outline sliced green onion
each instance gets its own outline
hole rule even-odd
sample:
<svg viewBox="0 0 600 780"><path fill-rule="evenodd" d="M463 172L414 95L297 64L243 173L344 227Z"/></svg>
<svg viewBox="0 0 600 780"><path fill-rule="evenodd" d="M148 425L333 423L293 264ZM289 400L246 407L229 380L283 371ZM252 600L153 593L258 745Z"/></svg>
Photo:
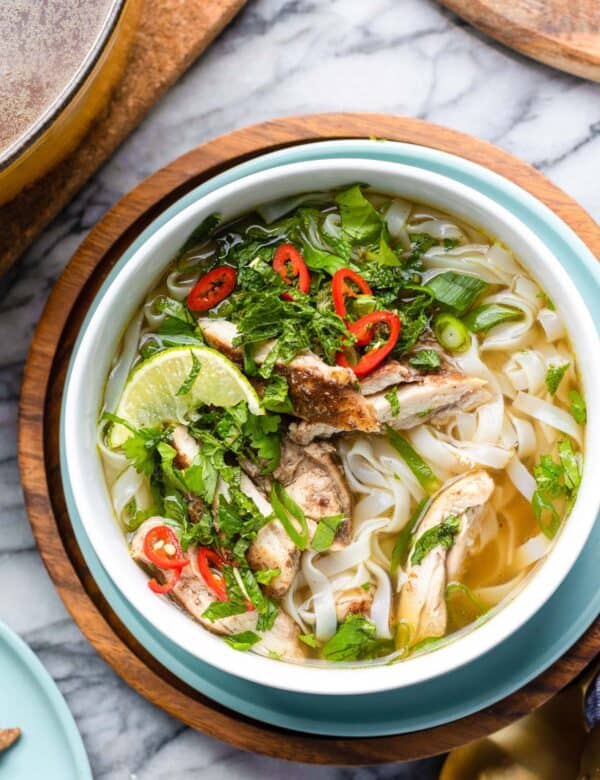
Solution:
<svg viewBox="0 0 600 780"><path fill-rule="evenodd" d="M309 535L307 522L303 511L289 495L281 483L274 481L271 491L270 499L275 514L281 523L290 538L300 550L305 550L308 544L308 539Z"/></svg>
<svg viewBox="0 0 600 780"><path fill-rule="evenodd" d="M404 565L407 559L411 543L412 532L420 518L424 507L427 503L427 499L422 499L418 504L405 527L401 530L396 540L392 553L390 567L390 573L394 574L399 565Z"/></svg>
<svg viewBox="0 0 600 780"><path fill-rule="evenodd" d="M427 285L437 301L452 309L458 315L463 315L488 287L488 283L476 277L457 273L452 271L447 271L432 278Z"/></svg>
<svg viewBox="0 0 600 780"><path fill-rule="evenodd" d="M439 481L429 466L413 448L405 438L388 426L387 429L387 434L389 442L397 451L411 470L419 483L428 494L436 492L441 486Z"/></svg>
<svg viewBox="0 0 600 780"><path fill-rule="evenodd" d="M486 332L497 325L509 321L519 320L523 318L524 314L520 309L500 304L485 304L476 308L467 314L463 320L464 325L471 331L475 333L482 332Z"/></svg>
<svg viewBox="0 0 600 780"><path fill-rule="evenodd" d="M345 519L343 514L339 514L333 516L323 517L319 522L311 542L312 549L318 552L323 552L331 546L335 538L336 532Z"/></svg>
<svg viewBox="0 0 600 780"><path fill-rule="evenodd" d="M475 596L470 588L462 583L458 582L452 582L447 585L445 594L446 600L455 593L459 592L466 596L467 599L472 602L477 611L479 616L487 611L487 606L479 599Z"/></svg>
<svg viewBox="0 0 600 780"><path fill-rule="evenodd" d="M454 352L462 352L468 350L470 343L470 336L468 330L461 321L451 314L444 313L439 315L434 319L433 326L433 330L438 341L444 348Z"/></svg>

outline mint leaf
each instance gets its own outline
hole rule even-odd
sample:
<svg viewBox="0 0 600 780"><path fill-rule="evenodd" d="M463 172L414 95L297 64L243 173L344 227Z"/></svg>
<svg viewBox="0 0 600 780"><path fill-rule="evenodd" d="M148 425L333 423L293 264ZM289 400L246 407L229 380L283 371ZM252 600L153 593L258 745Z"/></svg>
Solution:
<svg viewBox="0 0 600 780"><path fill-rule="evenodd" d="M393 650L393 641L376 639L376 626L362 615L350 615L338 629L335 635L325 643L322 649L323 658L333 661L356 661L377 657Z"/></svg>
<svg viewBox="0 0 600 780"><path fill-rule="evenodd" d="M441 547L448 550L454 544L454 538L460 529L460 518L455 515L449 515L443 522L425 531L416 541L410 560L412 565L417 565L421 564L425 557L436 547Z"/></svg>
<svg viewBox="0 0 600 780"><path fill-rule="evenodd" d="M369 201L364 197L360 185L356 185L338 194L336 200L340 210L343 234L353 243L366 243L376 241L380 238L383 226L382 218Z"/></svg>
<svg viewBox="0 0 600 780"><path fill-rule="evenodd" d="M265 387L262 399L262 404L265 409L270 411L282 413L293 413L293 406L289 396L289 388L288 383L285 377L279 375L273 374L268 381Z"/></svg>
<svg viewBox="0 0 600 780"><path fill-rule="evenodd" d="M261 637L252 631L246 631L239 633L224 637L225 642L235 649L241 651L247 651L255 644L260 641Z"/></svg>

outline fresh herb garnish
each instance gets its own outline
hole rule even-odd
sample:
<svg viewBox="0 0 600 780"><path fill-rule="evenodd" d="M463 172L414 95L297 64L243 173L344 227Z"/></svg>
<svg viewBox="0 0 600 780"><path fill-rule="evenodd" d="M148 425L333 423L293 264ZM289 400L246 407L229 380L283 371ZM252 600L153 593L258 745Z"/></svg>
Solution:
<svg viewBox="0 0 600 780"><path fill-rule="evenodd" d="M446 271L430 279L427 286L432 292L437 301L451 309L453 313L459 316L463 315L483 293L489 287L488 283L477 277L457 273L453 271Z"/></svg>
<svg viewBox="0 0 600 780"><path fill-rule="evenodd" d="M272 487L270 497L272 507L276 516L290 538L300 550L305 550L308 545L308 527L305 515L301 508L291 497L287 492L281 483L275 480Z"/></svg>
<svg viewBox="0 0 600 780"><path fill-rule="evenodd" d="M423 370L435 370L439 368L441 364L440 354L435 349L424 349L418 351L412 356L409 359L409 363L414 367Z"/></svg>
<svg viewBox="0 0 600 780"><path fill-rule="evenodd" d="M272 568L270 569L261 569L254 572L256 580L259 584L265 585L270 583L274 579L281 575L281 570L278 568Z"/></svg>
<svg viewBox="0 0 600 780"><path fill-rule="evenodd" d="M387 436L390 443L397 451L405 461L420 484L427 493L432 494L441 487L439 481L429 466L413 448L405 438L388 426L387 429Z"/></svg>
<svg viewBox="0 0 600 780"><path fill-rule="evenodd" d="M422 499L415 508L408 522L399 533L392 552L390 567L390 573L393 575L400 565L404 565L407 560L411 542L413 531L421 517L424 508L427 503L427 499Z"/></svg>
<svg viewBox="0 0 600 780"><path fill-rule="evenodd" d="M208 216L193 230L179 250L175 259L177 262L191 249L207 240L215 230L221 221L221 214L215 213Z"/></svg>
<svg viewBox="0 0 600 780"><path fill-rule="evenodd" d="M318 552L322 552L328 549L333 543L337 531L344 521L344 514L336 515L324 517L319 521L311 542L312 549Z"/></svg>
<svg viewBox="0 0 600 780"><path fill-rule="evenodd" d="M575 452L570 441L562 440L557 445L559 459L556 463L550 455L543 455L533 470L536 483L536 489L532 498L532 505L534 513L543 532L550 540L554 537L560 525L561 517L554 503L558 500L564 501L565 513L568 514L575 501L581 479L582 463L581 454Z"/></svg>
<svg viewBox="0 0 600 780"><path fill-rule="evenodd" d="M230 645L233 648L240 651L246 651L252 648L256 643L260 641L261 637L252 631L246 631L239 633L224 637L226 643Z"/></svg>
<svg viewBox="0 0 600 780"><path fill-rule="evenodd" d="M360 185L356 185L338 194L336 200L340 210L343 233L351 243L367 243L377 241L380 237L382 229L382 217L362 193Z"/></svg>
<svg viewBox="0 0 600 780"><path fill-rule="evenodd" d="M551 365L548 367L545 379L545 384L548 391L553 396L557 391L560 384L564 376L570 365L570 363L568 362L560 365Z"/></svg>
<svg viewBox="0 0 600 780"><path fill-rule="evenodd" d="M318 648L318 642L313 632L309 634L303 634L298 637L303 643L312 648Z"/></svg>
<svg viewBox="0 0 600 780"><path fill-rule="evenodd" d="M464 317L463 322L471 332L477 333L482 332L486 332L492 328L504 322L521 320L524 315L520 309L500 304L485 304L474 309Z"/></svg>
<svg viewBox="0 0 600 780"><path fill-rule="evenodd" d="M293 406L289 394L289 387L286 378L280 375L273 374L266 383L262 398L262 404L264 408L270 411L282 413L293 413Z"/></svg>
<svg viewBox="0 0 600 780"><path fill-rule="evenodd" d="M573 389L569 391L568 397L570 402L570 410L572 415L578 424L584 424L587 419L587 411L585 402L578 390Z"/></svg>
<svg viewBox="0 0 600 780"><path fill-rule="evenodd" d="M424 558L436 547L441 547L448 550L454 543L454 538L460 529L460 518L455 515L449 515L441 523L427 530L417 539L410 559L411 565L417 565L421 564Z"/></svg>
<svg viewBox="0 0 600 780"><path fill-rule="evenodd" d="M387 392L384 397L388 402L390 404L392 416L396 417L400 412L400 404L397 393L397 388L394 387Z"/></svg>
<svg viewBox="0 0 600 780"><path fill-rule="evenodd" d="M339 627L335 635L324 644L322 651L324 659L332 661L355 661L376 658L393 650L393 642L389 640L381 640L376 637L376 626L362 615L350 615Z"/></svg>
<svg viewBox="0 0 600 780"><path fill-rule="evenodd" d="M201 363L194 351L190 350L192 358L192 366L188 375L175 395L180 396L185 395L190 392L198 375L199 375L201 368Z"/></svg>

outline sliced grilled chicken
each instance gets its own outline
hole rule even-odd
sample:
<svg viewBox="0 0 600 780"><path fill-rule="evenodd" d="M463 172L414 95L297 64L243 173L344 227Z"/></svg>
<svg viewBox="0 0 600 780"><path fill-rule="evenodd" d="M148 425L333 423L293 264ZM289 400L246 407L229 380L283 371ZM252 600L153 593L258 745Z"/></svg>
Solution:
<svg viewBox="0 0 600 780"><path fill-rule="evenodd" d="M250 566L253 570L278 568L282 573L264 586L264 590L270 595L277 598L283 597L291 585L298 570L300 558L300 552L283 527L278 519L275 518L261 528L248 550L246 557ZM240 481L241 490L252 499L261 513L265 516L273 515L272 508L270 504L247 475L243 474Z"/></svg>
<svg viewBox="0 0 600 780"><path fill-rule="evenodd" d="M479 469L462 476L440 491L432 501L418 525L415 543L410 552L406 571L407 579L401 591L397 615L398 622L405 622L410 628L410 643L413 645L426 638L443 636L446 631L447 615L445 592L447 582L454 578L462 569L478 532L485 507L494 490L494 482L487 472ZM410 562L416 545L426 532L440 525L451 516L457 516L460 527L449 550L441 545L434 545L425 555L419 564Z"/></svg>
<svg viewBox="0 0 600 780"><path fill-rule="evenodd" d="M173 447L177 453L174 462L175 466L180 469L184 469L189 468L200 451L200 447L197 441L190 434L186 426L179 424L173 430L171 434L170 440Z"/></svg>
<svg viewBox="0 0 600 780"><path fill-rule="evenodd" d="M396 392L399 408L398 414L394 415L386 393L379 393L368 397L377 415L378 422L381 427L388 425L397 429L409 429L429 420L440 421L447 414L457 409L471 410L490 398L489 394L485 388L485 380L453 371L424 375L421 380L398 386Z"/></svg>
<svg viewBox="0 0 600 780"><path fill-rule="evenodd" d="M21 730L18 728L9 728L5 729L0 729L0 753L9 748L18 740L21 734Z"/></svg>
<svg viewBox="0 0 600 780"><path fill-rule="evenodd" d="M431 421L435 424L441 424L449 414L457 410L472 410L491 398L485 387L485 380L468 376L453 370L423 375L404 384L395 386L399 409L394 416L388 396L390 391L376 393L365 398L377 417L377 432L382 432L387 424L396 429L410 429L422 423ZM305 445L317 438L328 438L343 431L344 429L307 421L292 423L289 428L289 435L297 444Z"/></svg>
<svg viewBox="0 0 600 780"><path fill-rule="evenodd" d="M312 421L333 425L344 430L374 431L378 428L374 412L358 389L356 377L350 369L339 366L329 366L313 353L305 353L295 357L289 363L277 362L276 371L287 378L291 398L296 416ZM241 350L233 346L233 340L238 334L235 324L223 319L200 318L198 322L206 342L237 362L242 360ZM267 342L256 351L254 358L259 365L264 360L274 342Z"/></svg>
<svg viewBox="0 0 600 780"><path fill-rule="evenodd" d="M361 587L355 587L337 594L335 599L336 609L336 614L338 623L342 623L349 615L358 614L369 617L375 593L375 589L372 585L367 591Z"/></svg>
<svg viewBox="0 0 600 780"><path fill-rule="evenodd" d="M255 610L213 621L206 619L203 614L210 604L215 601L214 593L209 589L203 579L195 574L192 568L190 564L181 571L181 577L169 594L173 600L209 631L221 635L230 635L250 630L256 632L257 615ZM253 648L264 654L275 653L283 658L299 660L305 657L307 651L298 638L299 629L289 616L280 610L271 629L261 633L261 640ZM145 521L136 532L131 543L131 553L134 560L153 572L159 578L162 574L161 570L156 570L145 556L143 546L145 535L151 528L166 522L160 517L154 517Z"/></svg>
<svg viewBox="0 0 600 780"><path fill-rule="evenodd" d="M307 519L310 539L314 535L318 521L324 517L342 514L344 518L337 531L331 550L339 549L349 543L352 531L352 502L350 493L334 446L326 442L315 442L303 448L286 436L281 442L281 458L278 466L270 477L262 477L256 473L251 464L242 463L243 467L266 494L270 493L273 478L283 484L289 495L302 509Z"/></svg>
<svg viewBox="0 0 600 780"><path fill-rule="evenodd" d="M419 381L424 377L417 369L407 364L394 360L389 360L377 368L364 378L360 380L360 389L364 395L369 396L380 392L392 386L407 383Z"/></svg>

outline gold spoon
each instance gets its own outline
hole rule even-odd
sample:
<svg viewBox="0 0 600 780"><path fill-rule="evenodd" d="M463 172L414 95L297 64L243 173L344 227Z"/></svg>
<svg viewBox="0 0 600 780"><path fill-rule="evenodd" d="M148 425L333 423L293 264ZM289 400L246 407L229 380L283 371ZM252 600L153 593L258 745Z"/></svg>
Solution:
<svg viewBox="0 0 600 780"><path fill-rule="evenodd" d="M9 748L19 739L21 732L20 728L10 728L8 729L0 729L0 753Z"/></svg>
<svg viewBox="0 0 600 780"><path fill-rule="evenodd" d="M600 780L600 724L589 731L585 722L584 703L588 688L600 671L599 661L577 683L569 687L538 710L489 737L473 742L450 753L443 766L439 780Z"/></svg>

